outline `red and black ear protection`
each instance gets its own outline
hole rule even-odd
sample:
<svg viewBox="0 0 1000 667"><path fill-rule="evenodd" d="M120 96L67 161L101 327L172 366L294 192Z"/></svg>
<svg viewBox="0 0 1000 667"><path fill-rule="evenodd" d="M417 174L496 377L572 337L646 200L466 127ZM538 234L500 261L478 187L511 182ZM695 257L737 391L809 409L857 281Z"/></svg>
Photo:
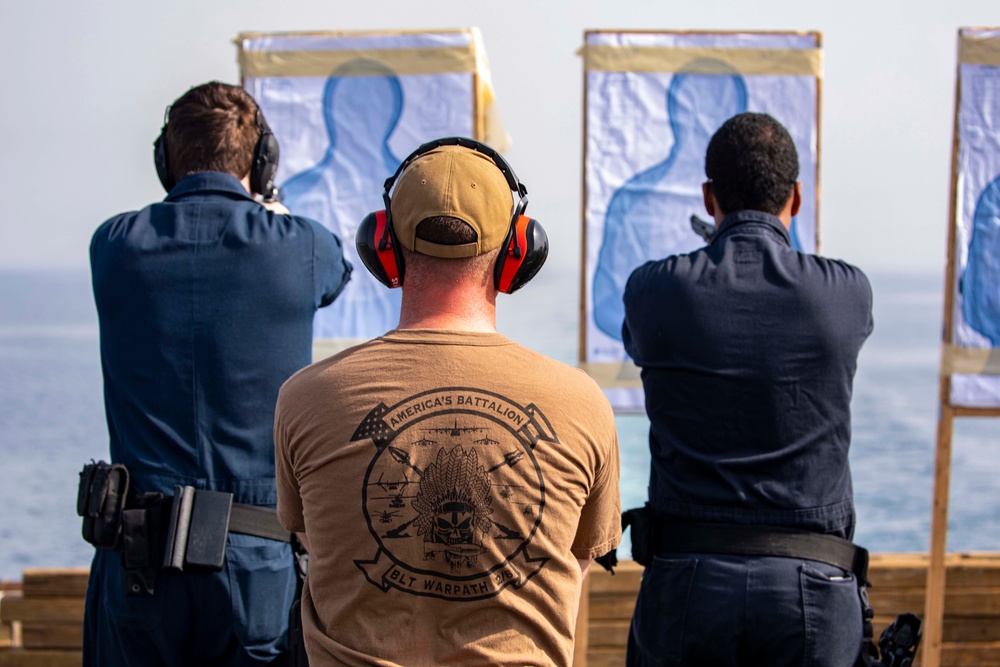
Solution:
<svg viewBox="0 0 1000 667"><path fill-rule="evenodd" d="M361 222L356 233L356 246L359 257L371 274L389 288L402 287L405 266L402 253L393 228L390 213L390 191L400 175L413 160L439 147L457 145L477 151L492 159L505 178L512 192L517 193L518 202L514 209L509 230L494 268L494 285L497 290L504 293L512 293L531 280L544 264L548 251L547 235L539 222L523 214L527 204L527 189L517 178L509 164L500 154L488 145L464 137L451 137L434 140L421 145L401 163L394 174L385 181L383 192L385 209L368 214Z"/></svg>
<svg viewBox="0 0 1000 667"><path fill-rule="evenodd" d="M256 121L261 133L253 149L253 159L250 172L250 188L253 193L262 195L266 199L274 199L276 195L275 180L278 168L280 151L278 141L269 127L259 107L256 111ZM170 167L165 137L169 116L169 106L165 113L164 124L158 137L154 142L154 162L158 178L163 186L168 192L177 184Z"/></svg>

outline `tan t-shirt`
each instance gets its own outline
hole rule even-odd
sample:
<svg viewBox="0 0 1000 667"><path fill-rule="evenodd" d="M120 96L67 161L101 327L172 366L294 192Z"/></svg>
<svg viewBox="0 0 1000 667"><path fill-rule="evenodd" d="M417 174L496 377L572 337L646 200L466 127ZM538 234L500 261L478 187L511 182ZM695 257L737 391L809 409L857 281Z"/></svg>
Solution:
<svg viewBox="0 0 1000 667"><path fill-rule="evenodd" d="M604 555L620 541L619 453L612 411L597 385L580 371L529 350L498 334L416 330L394 332L301 370L283 386L278 401L275 429L279 519L288 530L306 533L311 550L302 614L311 665L570 665L581 585L578 561Z"/></svg>

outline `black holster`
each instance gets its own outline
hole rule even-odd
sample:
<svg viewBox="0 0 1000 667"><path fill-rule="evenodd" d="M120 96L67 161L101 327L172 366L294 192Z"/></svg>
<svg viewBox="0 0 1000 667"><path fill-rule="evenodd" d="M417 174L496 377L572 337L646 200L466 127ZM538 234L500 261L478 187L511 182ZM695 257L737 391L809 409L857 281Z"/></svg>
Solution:
<svg viewBox="0 0 1000 667"><path fill-rule="evenodd" d="M622 513L622 530L631 527L632 560L647 568L651 563L655 553L654 524L654 518L647 504L643 507L630 509Z"/></svg>
<svg viewBox="0 0 1000 667"><path fill-rule="evenodd" d="M127 509L123 513L123 533L121 559L125 580L127 594L135 596L149 596L154 594L156 580L160 570L162 560L164 527L169 514L170 504L162 493L145 493L134 498Z"/></svg>

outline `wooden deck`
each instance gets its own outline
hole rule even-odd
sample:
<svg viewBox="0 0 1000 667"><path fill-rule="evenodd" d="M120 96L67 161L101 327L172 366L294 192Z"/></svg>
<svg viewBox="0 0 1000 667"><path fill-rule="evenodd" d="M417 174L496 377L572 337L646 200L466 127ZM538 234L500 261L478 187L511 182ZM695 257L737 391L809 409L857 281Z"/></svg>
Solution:
<svg viewBox="0 0 1000 667"><path fill-rule="evenodd" d="M26 569L21 582L0 583L0 667L79 667L81 662L83 602L87 583L87 569ZM944 634L942 665L953 667L1000 667L1000 553L961 553L947 556ZM579 622L577 653L574 667L618 667L623 664L629 622L642 575L642 568L628 560L619 565L613 577L595 565L587 581ZM875 612L876 637L899 613L910 612L923 615L928 556L921 554L873 554L869 573L873 584L870 595Z"/></svg>

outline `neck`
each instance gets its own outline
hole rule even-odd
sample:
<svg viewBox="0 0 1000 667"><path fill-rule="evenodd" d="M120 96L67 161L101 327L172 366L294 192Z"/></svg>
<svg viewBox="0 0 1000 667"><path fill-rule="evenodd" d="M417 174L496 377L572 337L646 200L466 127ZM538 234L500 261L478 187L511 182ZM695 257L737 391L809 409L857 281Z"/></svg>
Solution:
<svg viewBox="0 0 1000 667"><path fill-rule="evenodd" d="M481 281L458 278L453 279L441 273L430 275L410 271L408 265L402 296L399 329L440 329L460 331L496 333L496 291L493 286L492 275Z"/></svg>

